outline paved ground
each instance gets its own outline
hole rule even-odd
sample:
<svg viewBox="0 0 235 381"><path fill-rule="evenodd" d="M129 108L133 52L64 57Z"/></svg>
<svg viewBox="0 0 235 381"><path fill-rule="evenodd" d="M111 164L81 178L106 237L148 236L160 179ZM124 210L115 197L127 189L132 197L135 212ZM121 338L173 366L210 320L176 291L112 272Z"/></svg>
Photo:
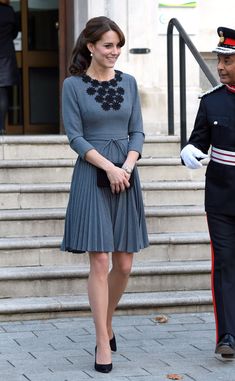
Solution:
<svg viewBox="0 0 235 381"><path fill-rule="evenodd" d="M9 322L0 322L0 381L79 381L88 380L125 381L167 381L170 374L177 374L185 381L235 381L235 360L225 361L214 355L215 340L214 319L212 313L200 313L198 314L169 314L167 323L157 323L155 317L159 315L127 316L114 317L114 330L117 338L118 352L113 355L113 371L108 374L101 374L93 370L95 340L93 323L91 318L67 318L48 320Z"/></svg>

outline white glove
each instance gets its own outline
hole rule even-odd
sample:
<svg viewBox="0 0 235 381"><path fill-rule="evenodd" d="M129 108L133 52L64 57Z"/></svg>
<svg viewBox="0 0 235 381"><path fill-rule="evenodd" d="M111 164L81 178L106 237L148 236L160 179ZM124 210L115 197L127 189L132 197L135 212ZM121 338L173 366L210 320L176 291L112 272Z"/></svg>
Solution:
<svg viewBox="0 0 235 381"><path fill-rule="evenodd" d="M197 159L203 159L207 157L209 157L191 144L187 144L182 150L180 156L184 163L188 168L195 169L202 167L202 165L200 161Z"/></svg>

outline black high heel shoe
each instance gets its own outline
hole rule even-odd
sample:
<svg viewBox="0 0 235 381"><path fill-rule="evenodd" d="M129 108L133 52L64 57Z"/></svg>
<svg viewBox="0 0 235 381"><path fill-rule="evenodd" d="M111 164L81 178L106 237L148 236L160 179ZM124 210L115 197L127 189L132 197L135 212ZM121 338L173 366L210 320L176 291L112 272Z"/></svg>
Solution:
<svg viewBox="0 0 235 381"><path fill-rule="evenodd" d="M95 348L95 364L94 366L96 371L103 373L109 373L112 369L112 363L106 364L99 364L96 362L97 346Z"/></svg>
<svg viewBox="0 0 235 381"><path fill-rule="evenodd" d="M113 334L112 340L111 338L109 342L110 343L110 347L113 352L116 352L117 351L117 347L116 340L114 333Z"/></svg>

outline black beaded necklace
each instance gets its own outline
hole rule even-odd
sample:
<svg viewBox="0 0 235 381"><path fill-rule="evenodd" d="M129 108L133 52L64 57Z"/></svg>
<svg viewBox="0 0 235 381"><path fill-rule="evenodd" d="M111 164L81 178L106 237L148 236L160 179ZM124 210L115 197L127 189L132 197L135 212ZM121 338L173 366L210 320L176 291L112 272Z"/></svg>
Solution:
<svg viewBox="0 0 235 381"><path fill-rule="evenodd" d="M86 91L88 95L95 97L95 101L101 104L101 106L105 111L114 110L118 110L121 108L121 104L124 100L123 96L125 92L124 87L118 86L122 79L122 72L115 70L115 77L108 81L103 81L99 82L99 81L90 77L86 74L82 74L82 79L85 83L90 84Z"/></svg>

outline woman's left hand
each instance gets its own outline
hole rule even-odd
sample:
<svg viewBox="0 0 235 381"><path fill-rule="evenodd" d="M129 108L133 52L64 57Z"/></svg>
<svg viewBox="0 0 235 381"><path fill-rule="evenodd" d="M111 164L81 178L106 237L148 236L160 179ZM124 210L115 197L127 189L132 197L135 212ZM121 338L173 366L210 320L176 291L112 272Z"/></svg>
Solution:
<svg viewBox="0 0 235 381"><path fill-rule="evenodd" d="M106 172L110 182L110 185L112 193L119 193L125 191L126 188L129 188L130 184L129 182L130 176L125 170L116 166L114 166L114 168Z"/></svg>

